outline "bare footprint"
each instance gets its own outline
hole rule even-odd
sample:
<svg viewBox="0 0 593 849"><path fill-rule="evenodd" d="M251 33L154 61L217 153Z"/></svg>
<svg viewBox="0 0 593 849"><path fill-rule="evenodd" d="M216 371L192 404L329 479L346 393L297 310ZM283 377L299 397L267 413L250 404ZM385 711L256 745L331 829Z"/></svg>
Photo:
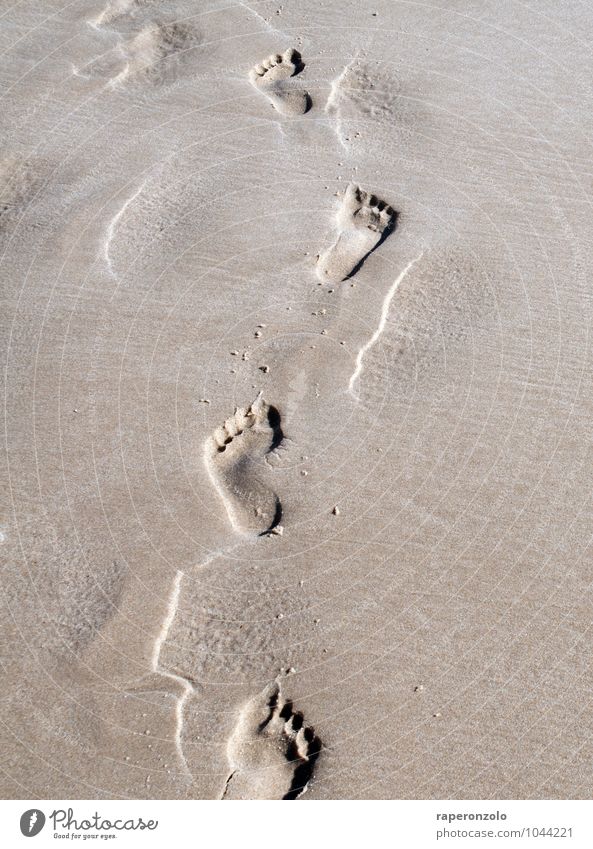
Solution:
<svg viewBox="0 0 593 849"><path fill-rule="evenodd" d="M279 684L275 681L243 707L234 731L228 742L227 753L231 769L222 798L227 799L278 799L295 800L304 793L312 776L321 745L312 728L305 726L302 714L293 710L292 702L283 700Z"/></svg>
<svg viewBox="0 0 593 849"><path fill-rule="evenodd" d="M192 50L200 41L199 35L191 26L178 23L165 23L159 24L151 22L132 37L122 42L117 49L120 63L123 63L118 73L111 77L109 84L113 88L139 77L148 79L152 83L158 85L175 82L178 78L180 66L186 62L190 62L194 54Z"/></svg>
<svg viewBox="0 0 593 849"><path fill-rule="evenodd" d="M281 445L284 437L280 424L280 415L275 407L267 404L260 393L251 406L246 409L240 408L206 441L205 456L207 467L226 507L231 523L235 529L243 533L256 533L260 535L270 532L278 525L282 514L281 501L264 480L267 469L264 465L268 455Z"/></svg>
<svg viewBox="0 0 593 849"><path fill-rule="evenodd" d="M300 53L291 47L282 54L274 54L255 66L250 72L249 78L253 86L267 96L277 111L284 115L288 116L304 114L310 106L310 97L305 90L291 87L288 81L303 69Z"/></svg>
<svg viewBox="0 0 593 849"><path fill-rule="evenodd" d="M332 246L320 255L317 266L317 276L325 282L337 283L349 277L395 226L397 214L392 208L372 194L362 190L358 185L350 182L337 215L337 237Z"/></svg>
<svg viewBox="0 0 593 849"><path fill-rule="evenodd" d="M17 223L18 219L22 217L29 203L33 204L43 182L43 174L47 169L45 163L38 161L25 160L15 155L0 158L0 239L10 226Z"/></svg>

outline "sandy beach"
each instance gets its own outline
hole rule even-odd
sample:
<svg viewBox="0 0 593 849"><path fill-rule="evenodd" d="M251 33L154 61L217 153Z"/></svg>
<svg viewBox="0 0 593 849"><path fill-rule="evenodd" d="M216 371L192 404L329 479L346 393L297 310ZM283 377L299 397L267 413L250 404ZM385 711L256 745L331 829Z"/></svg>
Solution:
<svg viewBox="0 0 593 849"><path fill-rule="evenodd" d="M250 0L26 0L1 7L0 277L5 439L2 454L0 796L5 799L578 799L591 797L593 521L591 474L593 263L593 112L591 108L593 9L581 0L376 0Z"/></svg>

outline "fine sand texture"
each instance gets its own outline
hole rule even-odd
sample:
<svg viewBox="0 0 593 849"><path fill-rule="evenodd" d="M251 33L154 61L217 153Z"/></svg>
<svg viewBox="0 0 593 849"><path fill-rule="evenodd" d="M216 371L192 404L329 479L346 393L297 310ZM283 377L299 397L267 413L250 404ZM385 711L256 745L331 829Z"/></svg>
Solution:
<svg viewBox="0 0 593 849"><path fill-rule="evenodd" d="M590 798L593 743L591 695L593 357L589 336L593 314L593 109L593 8L582 2L331 0L200 0L26 0L0 9L1 64L0 253L4 441L0 516L2 688L0 797L185 799Z"/></svg>

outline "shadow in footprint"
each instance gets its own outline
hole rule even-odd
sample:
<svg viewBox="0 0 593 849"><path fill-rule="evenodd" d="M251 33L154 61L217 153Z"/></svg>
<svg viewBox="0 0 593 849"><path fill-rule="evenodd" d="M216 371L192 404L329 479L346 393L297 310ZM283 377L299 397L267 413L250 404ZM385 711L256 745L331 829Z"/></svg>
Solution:
<svg viewBox="0 0 593 849"><path fill-rule="evenodd" d="M397 229L399 217L399 212L393 209L391 221L387 224L374 248L369 253L362 257L345 279L348 280L354 277L358 273L365 263L370 253L379 248L388 237L390 235ZM374 196L373 196L372 197L375 201L379 200Z"/></svg>

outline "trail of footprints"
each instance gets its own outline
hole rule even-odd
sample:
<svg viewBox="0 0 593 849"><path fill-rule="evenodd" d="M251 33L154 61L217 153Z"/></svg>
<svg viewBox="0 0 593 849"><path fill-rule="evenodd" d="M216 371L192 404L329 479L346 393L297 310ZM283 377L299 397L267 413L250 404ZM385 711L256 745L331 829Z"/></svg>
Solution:
<svg viewBox="0 0 593 849"><path fill-rule="evenodd" d="M230 771L221 799L296 799L304 793L314 773L316 762L322 751L321 742L300 712L294 710L291 701L284 701L279 683L275 681L243 706L227 746ZM205 442L205 460L210 475L220 495L234 531L248 535L262 536L278 530L283 507L273 485L273 470L266 461L284 440L280 412L265 401L261 393L249 407L237 409ZM346 190L335 219L336 234L333 243L319 255L316 270L318 278L325 283L339 283L356 273L369 255L395 227L397 214L388 204L352 182ZM308 92L293 80L305 68L297 50L290 49L281 54L274 54L253 67L248 76L253 86L266 97L281 115L291 117L305 114L312 103Z"/></svg>

